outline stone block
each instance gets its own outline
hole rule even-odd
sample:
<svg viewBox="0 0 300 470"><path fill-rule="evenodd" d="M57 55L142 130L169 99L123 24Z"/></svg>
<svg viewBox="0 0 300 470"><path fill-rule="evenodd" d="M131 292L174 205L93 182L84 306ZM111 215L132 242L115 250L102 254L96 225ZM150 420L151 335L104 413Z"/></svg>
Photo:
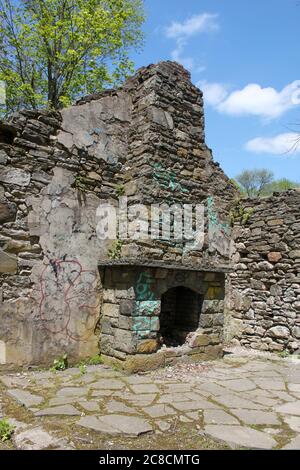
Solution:
<svg viewBox="0 0 300 470"><path fill-rule="evenodd" d="M117 329L115 330L114 341L114 345L115 349L116 349L129 354L133 354L135 351L136 345L135 347L133 335L131 331Z"/></svg>
<svg viewBox="0 0 300 470"><path fill-rule="evenodd" d="M15 185L23 187L24 186L28 186L30 183L30 175L27 171L15 168L5 168L0 171L0 181L4 183Z"/></svg>
<svg viewBox="0 0 300 470"><path fill-rule="evenodd" d="M160 352L153 354L146 355L148 354L140 354L129 357L127 357L125 362L123 366L126 372L133 374L133 373L151 371L165 366L165 361L166 359L164 354Z"/></svg>
<svg viewBox="0 0 300 470"><path fill-rule="evenodd" d="M174 128L174 125L172 117L168 112L156 107L152 106L152 107L148 108L151 119L154 123L158 124L171 130Z"/></svg>
<svg viewBox="0 0 300 470"><path fill-rule="evenodd" d="M289 257L293 259L297 259L298 257L300 260L300 250L293 250L289 252Z"/></svg>
<svg viewBox="0 0 300 470"><path fill-rule="evenodd" d="M270 226L278 226L283 225L283 221L284 223L283 219L273 219L271 220L270 220L266 223Z"/></svg>
<svg viewBox="0 0 300 470"><path fill-rule="evenodd" d="M288 339L290 335L290 331L287 327L281 326L276 326L271 328L267 331L267 335L274 338L279 339Z"/></svg>
<svg viewBox="0 0 300 470"><path fill-rule="evenodd" d="M220 300L224 299L224 289L221 287L210 286L207 291L205 295L205 299L210 300L216 300L216 299Z"/></svg>
<svg viewBox="0 0 300 470"><path fill-rule="evenodd" d="M101 321L101 334L112 335L113 335L113 331L114 331L111 323L109 319L107 318L103 318Z"/></svg>
<svg viewBox="0 0 300 470"><path fill-rule="evenodd" d="M131 330L133 325L133 320L132 318L128 316L120 315L119 317L119 321L118 325L120 329Z"/></svg>
<svg viewBox="0 0 300 470"><path fill-rule="evenodd" d="M192 347L196 347L205 346L209 344L210 344L210 336L206 334L196 334L191 344Z"/></svg>
<svg viewBox="0 0 300 470"><path fill-rule="evenodd" d="M224 307L224 303L222 300L221 302L217 300L204 300L202 306L202 314L210 314L222 312Z"/></svg>
<svg viewBox="0 0 300 470"><path fill-rule="evenodd" d="M293 326L292 332L293 336L297 338L298 339L300 339L300 326L295 326L294 328Z"/></svg>
<svg viewBox="0 0 300 470"><path fill-rule="evenodd" d="M107 335L105 334L101 334L100 341L100 350L102 354L105 354L109 356L113 356L114 352L114 336Z"/></svg>
<svg viewBox="0 0 300 470"><path fill-rule="evenodd" d="M103 302L114 303L115 303L116 299L115 290L113 289L104 289L103 292Z"/></svg>
<svg viewBox="0 0 300 470"><path fill-rule="evenodd" d="M196 362L201 361L218 359L223 357L223 346L221 345L208 345L204 347L202 352L199 352L195 354L192 350L190 355L189 356L192 360Z"/></svg>
<svg viewBox="0 0 300 470"><path fill-rule="evenodd" d="M132 300L121 300L120 303L120 314L129 316L133 315L135 308L135 302Z"/></svg>
<svg viewBox="0 0 300 470"><path fill-rule="evenodd" d="M0 251L0 273L8 273L13 274L17 273L18 266L17 259L15 256L6 253L2 251Z"/></svg>
<svg viewBox="0 0 300 470"><path fill-rule="evenodd" d="M199 326L203 328L209 328L213 327L214 319L214 315L210 314L205 314L201 313L200 317Z"/></svg>
<svg viewBox="0 0 300 470"><path fill-rule="evenodd" d="M156 332L160 330L160 321L159 317L154 317L156 316L152 317L151 318L151 322L150 327L151 325L151 330L152 332Z"/></svg>
<svg viewBox="0 0 300 470"><path fill-rule="evenodd" d="M119 299L134 299L135 297L134 289L133 288L125 289L124 290L123 286L117 289L116 290L116 298ZM133 284L133 281L132 282Z"/></svg>
<svg viewBox="0 0 300 470"><path fill-rule="evenodd" d="M154 339L149 339L151 340L147 340L139 342L137 346L137 353L140 354L148 354L155 353L158 349L159 348L158 341Z"/></svg>
<svg viewBox="0 0 300 470"><path fill-rule="evenodd" d="M0 200L0 224L2 224L10 221L14 221L16 216L17 208L15 204L3 201Z"/></svg>
<svg viewBox="0 0 300 470"><path fill-rule="evenodd" d="M267 256L269 261L272 263L276 263L280 261L282 258L282 256L280 252L269 252Z"/></svg>
<svg viewBox="0 0 300 470"><path fill-rule="evenodd" d="M5 165L6 164L8 159L8 155L2 150L0 150L0 163L1 165Z"/></svg>
<svg viewBox="0 0 300 470"><path fill-rule="evenodd" d="M7 244L6 249L8 252L17 254L18 253L24 252L28 252L32 251L32 246L30 242L22 240L15 240L11 239Z"/></svg>
<svg viewBox="0 0 300 470"><path fill-rule="evenodd" d="M116 304L104 303L102 307L102 312L104 317L118 318L119 312L119 305Z"/></svg>

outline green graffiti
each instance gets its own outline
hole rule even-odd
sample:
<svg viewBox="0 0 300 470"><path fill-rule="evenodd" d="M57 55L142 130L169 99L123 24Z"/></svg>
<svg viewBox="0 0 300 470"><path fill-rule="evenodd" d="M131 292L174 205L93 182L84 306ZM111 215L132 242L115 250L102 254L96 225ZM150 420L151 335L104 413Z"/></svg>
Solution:
<svg viewBox="0 0 300 470"><path fill-rule="evenodd" d="M172 171L168 169L163 168L163 166L159 163L157 163L153 165L153 177L162 188L166 189L170 189L172 192L177 191L184 193L189 193L188 189L183 187L179 182L176 177L176 174Z"/></svg>
<svg viewBox="0 0 300 470"><path fill-rule="evenodd" d="M134 288L136 296L136 302L135 309L133 313L133 331L139 336L145 335L149 335L151 331L151 321L153 320L155 313L160 307L160 301L155 299L155 293L153 290L153 286L155 282L151 274L146 271L139 274L138 279Z"/></svg>
<svg viewBox="0 0 300 470"><path fill-rule="evenodd" d="M134 289L136 294L136 297L137 301L142 301L153 300L155 299L155 295L152 289L153 285L156 281L152 278L151 274L145 271L141 273L138 279Z"/></svg>
<svg viewBox="0 0 300 470"><path fill-rule="evenodd" d="M207 198L208 212L208 219L210 228L214 228L218 229L227 235L230 235L230 226L228 223L222 222L219 221L219 216L215 206L215 202L213 197L211 196Z"/></svg>
<svg viewBox="0 0 300 470"><path fill-rule="evenodd" d="M159 306L161 301L157 300L152 300L154 301L137 301L136 304L136 308L134 312L135 317L136 316L141 316L146 315L144 316L149 316L153 315Z"/></svg>

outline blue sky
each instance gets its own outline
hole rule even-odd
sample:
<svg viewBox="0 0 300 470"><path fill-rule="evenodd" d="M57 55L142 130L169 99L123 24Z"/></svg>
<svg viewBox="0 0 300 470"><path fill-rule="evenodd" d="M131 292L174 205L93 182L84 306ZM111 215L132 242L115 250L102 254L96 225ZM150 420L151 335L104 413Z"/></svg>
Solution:
<svg viewBox="0 0 300 470"><path fill-rule="evenodd" d="M164 60L176 59L190 70L193 82L203 89L205 98L206 130L206 139L208 146L212 148L215 160L219 162L227 174L232 178L244 169L267 168L273 170L276 178L285 177L300 182L300 146L293 151L297 128L300 132L300 95L299 42L300 1L295 0L145 0L147 19L145 26L145 46L141 53L132 55L137 67Z"/></svg>

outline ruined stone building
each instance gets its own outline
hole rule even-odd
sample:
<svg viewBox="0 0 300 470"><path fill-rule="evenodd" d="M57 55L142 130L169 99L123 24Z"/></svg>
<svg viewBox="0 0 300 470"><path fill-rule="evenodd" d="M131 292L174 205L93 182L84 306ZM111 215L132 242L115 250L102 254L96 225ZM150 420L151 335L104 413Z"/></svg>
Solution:
<svg viewBox="0 0 300 470"><path fill-rule="evenodd" d="M60 112L22 110L0 126L0 364L30 364L49 363L65 352L74 360L100 353L105 359L121 363L131 371L166 365L178 360L199 360L221 357L224 343L231 341L267 351L299 351L300 344L300 192L295 190L258 200L241 200L237 189L213 160L212 153L205 143L202 92L191 83L189 73L176 63L164 62L139 70L121 89L104 91L84 98L75 105ZM134 237L136 214L144 212L142 218L152 220L151 206L163 204L176 207L203 207L203 239L197 244L194 239L161 237L159 222L157 238ZM106 240L97 225L113 208L120 219L128 214L127 236ZM126 199L127 208L119 206ZM146 225L138 230L149 230Z"/></svg>

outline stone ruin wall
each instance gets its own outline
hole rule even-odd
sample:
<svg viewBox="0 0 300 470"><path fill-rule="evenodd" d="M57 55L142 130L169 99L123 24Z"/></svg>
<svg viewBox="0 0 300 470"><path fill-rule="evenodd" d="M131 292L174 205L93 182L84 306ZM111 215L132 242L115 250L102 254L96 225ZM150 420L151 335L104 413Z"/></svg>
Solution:
<svg viewBox="0 0 300 470"><path fill-rule="evenodd" d="M227 340L234 338L238 344L260 350L278 352L285 350L291 353L299 353L300 349L300 190L291 190L283 193L274 193L270 198L243 200L241 205L242 209L241 213L253 213L244 225L241 221L243 215L234 222L233 237L235 241L235 252L233 256L234 270L228 277L227 316L227 324L225 330Z"/></svg>
<svg viewBox="0 0 300 470"><path fill-rule="evenodd" d="M206 232L210 230L210 243L206 235L203 251L195 251L181 243L172 245L158 241L146 243L123 243L120 257L132 261L146 259L208 271L230 270L232 249L228 218L237 191L213 159L204 139L204 117L202 95L191 83L189 74L177 64L167 62L142 69L119 90L108 91L84 98L78 104L59 113L39 111L21 111L0 127L0 363L48 363L65 351L73 358L89 356L99 352L100 313L103 302L99 263L110 261L109 252L114 243L100 240L96 234L96 209L102 201L116 204L121 190L128 197L129 205L139 202L202 203L206 205ZM284 311L291 315L272 316L272 326L289 326L289 346L297 341L297 317L293 318L298 304L291 295L299 297L299 281L285 279L286 269L289 277L298 267L296 257L293 264L276 271L273 284L287 283L287 291L270 295L253 284L255 280L262 282L249 253L250 264L245 261L245 254L239 250L240 243L251 244L252 225L275 214L266 201L257 201L257 205L266 204L264 212L256 211L245 226L235 227L237 245L241 258L237 263L238 253L234 254L235 270L228 278L226 339L236 337L244 344L258 344L262 335L247 332L247 328L267 328L258 304L266 299L269 313L272 296L284 304ZM296 251L299 228L293 220L288 227L294 226L294 241L289 239L284 243ZM293 217L299 221L299 205L293 208ZM282 345L282 338L273 338L270 345ZM214 311L208 310L209 315L220 315L220 303ZM270 271L264 263L263 272L269 279ZM270 244L271 250L278 251L276 242ZM251 275L251 289L245 297L244 289L248 289ZM292 259L282 250L285 259ZM263 253L260 261L267 263ZM252 309L257 316L254 322ZM117 330L123 329L118 323Z"/></svg>
<svg viewBox="0 0 300 470"><path fill-rule="evenodd" d="M70 133L63 113L50 113L35 111L23 111L1 126L1 168L0 172L1 210L0 250L1 294L1 323L0 342L2 363L48 363L64 351L71 357L82 357L98 353L99 334L97 330L101 297L100 281L97 261L104 248L96 236L96 210L101 199L106 200L115 194L115 187L122 164L118 160L119 151L125 160L124 126L129 119L122 95L114 97L105 94L100 103L75 108L85 113L83 119L86 127L79 125L74 134ZM108 151L94 150L98 143L98 130L96 121L111 137ZM114 153L112 146L117 142ZM90 124L89 133L85 129Z"/></svg>
<svg viewBox="0 0 300 470"><path fill-rule="evenodd" d="M81 100L77 105L57 113L38 111L22 111L0 126L0 260L1 289L0 304L1 327L0 336L0 363L48 363L64 351L71 357L84 357L99 352L99 317L102 301L102 288L98 265L99 261L109 260L108 254L113 242L99 240L96 234L96 210L100 202L113 202L118 200L118 187L123 185L130 201L142 201L145 188L150 187L152 201L157 191L162 191L161 198L168 194L175 199L188 202L196 199L202 190L202 202L213 186L212 173L218 181L216 198L220 198L222 187L234 195L234 188L219 167L213 163L211 153L204 144L202 94L191 84L189 74L176 64L164 63L140 70L121 90L104 92ZM183 247L171 247L165 244L154 247L150 244L123 244L121 258L156 259L191 265L199 261L194 255L183 261ZM204 263L206 267L228 262L228 256L221 255L216 237L215 246L211 252L205 249ZM218 236L218 219L216 207L224 213L223 205L218 206L218 200L210 200L210 216L214 222L214 234ZM158 171L163 173L161 185L155 168L148 164L152 157L154 161L165 161ZM163 96L162 87L168 88L168 102L162 103L159 93ZM133 184L137 172L140 178ZM183 183L189 188L182 192ZM173 162L166 157L172 153ZM196 122L191 129L191 121Z"/></svg>

